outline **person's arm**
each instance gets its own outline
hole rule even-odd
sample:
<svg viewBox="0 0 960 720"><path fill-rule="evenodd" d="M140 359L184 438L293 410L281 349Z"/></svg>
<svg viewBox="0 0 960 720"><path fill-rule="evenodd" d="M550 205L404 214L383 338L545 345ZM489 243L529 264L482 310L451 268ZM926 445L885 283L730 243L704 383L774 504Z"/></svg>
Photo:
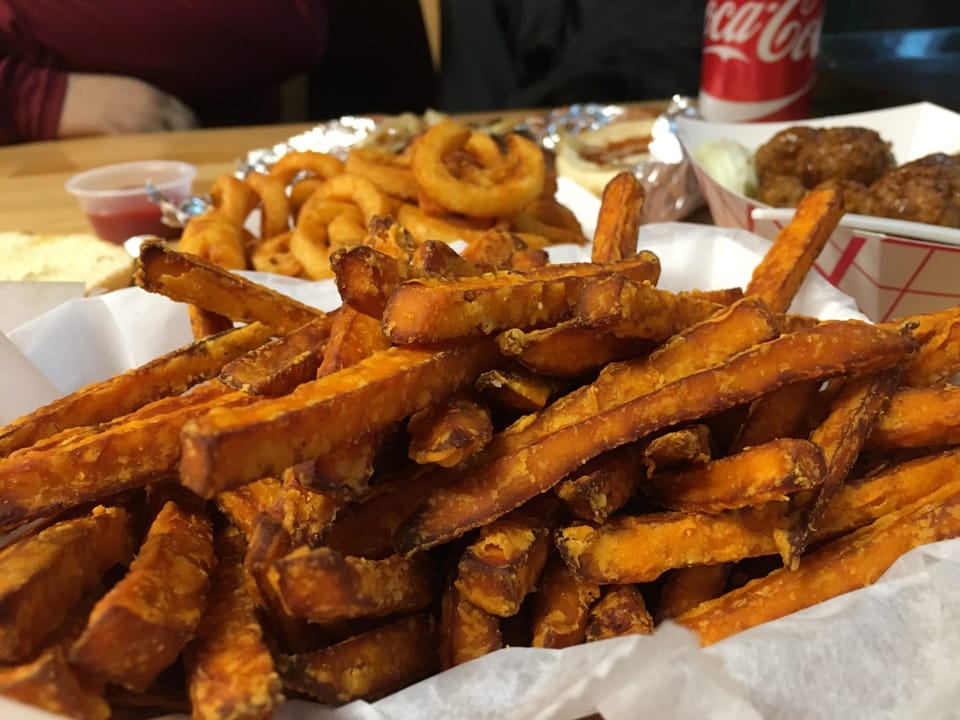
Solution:
<svg viewBox="0 0 960 720"><path fill-rule="evenodd" d="M67 74L54 69L36 66L13 58L0 55L0 145L27 141L49 139L57 136L61 110L67 85Z"/></svg>

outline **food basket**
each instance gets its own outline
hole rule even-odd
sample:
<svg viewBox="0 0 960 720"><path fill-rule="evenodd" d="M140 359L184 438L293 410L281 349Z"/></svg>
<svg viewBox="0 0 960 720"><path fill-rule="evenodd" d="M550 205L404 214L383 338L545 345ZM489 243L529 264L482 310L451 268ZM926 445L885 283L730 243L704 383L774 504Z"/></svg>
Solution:
<svg viewBox="0 0 960 720"><path fill-rule="evenodd" d="M943 308L960 302L960 287L955 280L960 274L960 230L927 224L850 214L844 217L818 259L817 268L824 277L856 299L864 314L876 321ZM677 118L678 134L685 148L694 158L693 166L716 225L738 227L772 239L792 216L793 210L773 208L746 195L742 177L725 182L716 169L708 170L698 158L698 149L711 142L722 148L723 141L733 141L726 149L731 154L722 161L730 167L750 160L755 149L779 131L798 123L709 123L685 117ZM824 117L801 122L812 127L854 126L874 129L889 143L898 165L934 152L954 153L960 150L960 115L930 103L918 103L884 110ZM739 148L745 148L748 154L737 158Z"/></svg>

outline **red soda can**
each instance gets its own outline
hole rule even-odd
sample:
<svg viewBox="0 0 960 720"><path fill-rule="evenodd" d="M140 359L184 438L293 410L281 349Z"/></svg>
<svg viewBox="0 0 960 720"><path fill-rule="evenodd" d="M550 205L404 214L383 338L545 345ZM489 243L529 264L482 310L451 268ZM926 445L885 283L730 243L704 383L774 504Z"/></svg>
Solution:
<svg viewBox="0 0 960 720"><path fill-rule="evenodd" d="M809 116L823 16L824 0L709 0L706 8L703 36L703 53L699 105L701 113L707 120L732 122L800 119Z"/></svg>

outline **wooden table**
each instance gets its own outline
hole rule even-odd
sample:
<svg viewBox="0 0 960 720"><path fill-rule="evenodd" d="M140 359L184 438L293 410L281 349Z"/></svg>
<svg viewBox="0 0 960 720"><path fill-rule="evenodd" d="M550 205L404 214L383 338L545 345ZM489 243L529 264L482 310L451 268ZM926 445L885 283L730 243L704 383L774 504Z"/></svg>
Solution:
<svg viewBox="0 0 960 720"><path fill-rule="evenodd" d="M252 149L270 146L312 127L312 123L200 130L53 141L0 147L0 232L21 231L63 233L89 231L89 226L75 199L65 191L64 184L70 176L80 171L111 163L153 159L171 159L189 162L197 166L199 172L194 187L195 192L206 192L216 177L236 169L238 160Z"/></svg>

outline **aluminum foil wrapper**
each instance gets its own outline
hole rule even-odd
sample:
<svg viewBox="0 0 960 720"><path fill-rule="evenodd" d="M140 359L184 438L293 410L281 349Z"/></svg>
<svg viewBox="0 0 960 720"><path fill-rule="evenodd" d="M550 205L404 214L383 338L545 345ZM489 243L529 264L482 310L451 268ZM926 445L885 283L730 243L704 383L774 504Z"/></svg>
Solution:
<svg viewBox="0 0 960 720"><path fill-rule="evenodd" d="M241 161L236 174L240 178L253 171L264 172L280 157L293 151L314 151L330 153L344 158L352 147L371 146L398 151L416 135L446 116L429 110L425 115L405 114L393 116L347 116L320 123L309 130L269 147L251 149ZM655 120L649 151L650 160L620 168L632 171L645 186L644 220L648 222L682 219L702 206L703 200L690 160L683 149L676 134L675 121L677 117L696 113L694 100L675 95L667 109ZM578 133L634 117L640 112L624 105L577 104L522 116L506 112L503 118L490 120L476 126L493 134L522 133L539 143L547 152L554 152L564 138L575 138ZM165 224L182 228L192 216L202 213L211 204L208 196L195 196L178 203L171 202L154 191L151 198L161 206Z"/></svg>

